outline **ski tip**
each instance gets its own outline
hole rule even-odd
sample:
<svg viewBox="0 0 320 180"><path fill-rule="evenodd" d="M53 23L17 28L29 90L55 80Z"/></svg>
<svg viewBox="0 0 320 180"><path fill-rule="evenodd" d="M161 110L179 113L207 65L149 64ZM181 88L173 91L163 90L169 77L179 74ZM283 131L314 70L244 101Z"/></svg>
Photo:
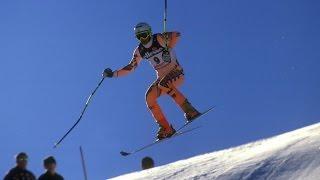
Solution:
<svg viewBox="0 0 320 180"><path fill-rule="evenodd" d="M126 152L122 151L119 153L123 156L127 156L131 154L131 153Z"/></svg>
<svg viewBox="0 0 320 180"><path fill-rule="evenodd" d="M207 111L211 111L211 110L216 108L216 106L211 106L213 107L208 108Z"/></svg>
<svg viewBox="0 0 320 180"><path fill-rule="evenodd" d="M200 116L204 115L211 111L211 110L215 109L215 106L213 106L209 108L203 112L202 112Z"/></svg>

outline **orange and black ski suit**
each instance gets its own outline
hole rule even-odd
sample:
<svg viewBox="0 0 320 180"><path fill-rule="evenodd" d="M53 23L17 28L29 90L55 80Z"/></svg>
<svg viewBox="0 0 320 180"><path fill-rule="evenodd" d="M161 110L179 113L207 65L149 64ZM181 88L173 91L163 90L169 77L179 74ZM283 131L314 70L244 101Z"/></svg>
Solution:
<svg viewBox="0 0 320 180"><path fill-rule="evenodd" d="M182 68L178 62L175 54L173 48L176 44L180 36L180 32L168 32L165 39L164 35L160 34L156 34L152 35L151 39L148 43L144 45L140 43L134 51L132 59L129 64L122 68L118 70L114 71L113 77L118 77L126 75L135 70L141 61L143 59L147 59L151 64L157 73L157 78L150 86L146 93L146 102L148 107L157 123L161 126L165 128L171 127L157 102L157 98L162 95L166 94L173 98L176 104L179 105L184 112L187 113L186 103L189 104L185 97L177 88L183 83L184 79L184 73Z"/></svg>

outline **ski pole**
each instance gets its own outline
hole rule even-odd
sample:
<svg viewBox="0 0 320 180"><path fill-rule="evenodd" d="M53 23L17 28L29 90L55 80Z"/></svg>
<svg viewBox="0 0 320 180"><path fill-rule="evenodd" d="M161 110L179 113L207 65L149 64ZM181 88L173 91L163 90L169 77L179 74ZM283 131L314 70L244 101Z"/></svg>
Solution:
<svg viewBox="0 0 320 180"><path fill-rule="evenodd" d="M84 157L83 151L81 145L80 148L80 153L82 165L84 175L84 179L87 180L88 180L86 167Z"/></svg>
<svg viewBox="0 0 320 180"><path fill-rule="evenodd" d="M164 5L165 6L164 9L164 16L163 25L163 29L165 36L165 43L166 51L168 51L168 35L166 34L167 30L166 32L167 17L167 0L165 0Z"/></svg>
<svg viewBox="0 0 320 180"><path fill-rule="evenodd" d="M103 77L100 81L97 86L94 90L90 95L88 98L82 111L79 118L78 119L74 124L67 132L67 133L64 134L60 140L56 143L55 144L53 148L56 148L67 136L71 131L75 128L82 118L89 104L90 103L93 96L96 92L104 80L105 78Z"/></svg>
<svg viewBox="0 0 320 180"><path fill-rule="evenodd" d="M167 0L165 0L165 4L164 2L165 6L164 8L165 8L164 12L164 16L163 27L163 31L166 32L166 28L167 18Z"/></svg>

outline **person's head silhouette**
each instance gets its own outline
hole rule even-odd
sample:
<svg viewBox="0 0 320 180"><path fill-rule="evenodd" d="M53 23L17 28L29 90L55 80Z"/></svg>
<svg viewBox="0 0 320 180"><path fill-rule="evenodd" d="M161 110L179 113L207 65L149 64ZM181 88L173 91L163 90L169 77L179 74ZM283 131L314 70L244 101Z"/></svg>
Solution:
<svg viewBox="0 0 320 180"><path fill-rule="evenodd" d="M144 157L142 160L142 164L141 165L143 170L153 168L154 166L154 162L152 158L150 157Z"/></svg>

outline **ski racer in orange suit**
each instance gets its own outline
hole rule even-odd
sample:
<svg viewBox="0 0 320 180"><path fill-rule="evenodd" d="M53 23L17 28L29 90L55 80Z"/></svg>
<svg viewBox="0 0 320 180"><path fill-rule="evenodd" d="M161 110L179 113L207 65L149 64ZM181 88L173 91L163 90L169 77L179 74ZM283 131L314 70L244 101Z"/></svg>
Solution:
<svg viewBox="0 0 320 180"><path fill-rule="evenodd" d="M124 76L134 71L142 60L142 59L146 59L151 63L157 74L157 78L150 86L146 93L146 103L155 120L159 126L157 137L159 140L170 137L177 131L170 125L157 102L157 98L163 95L169 95L182 110L187 121L191 121L200 115L200 114L191 104L186 98L177 88L184 82L184 72L178 61L173 48L174 48L180 36L180 32L168 32L161 34L152 34L151 27L146 23L138 23L134 29L136 37L140 42L134 51L133 56L129 64L120 69L113 71L109 68L105 69L103 73L103 77L119 77Z"/></svg>

